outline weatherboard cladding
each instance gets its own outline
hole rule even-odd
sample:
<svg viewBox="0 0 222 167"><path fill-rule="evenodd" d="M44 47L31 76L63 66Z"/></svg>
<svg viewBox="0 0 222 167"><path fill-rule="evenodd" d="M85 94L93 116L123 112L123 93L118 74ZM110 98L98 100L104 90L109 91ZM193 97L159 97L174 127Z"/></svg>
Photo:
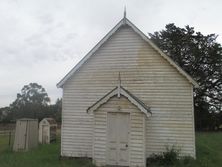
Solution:
<svg viewBox="0 0 222 167"><path fill-rule="evenodd" d="M196 87L198 87L199 86L196 81L191 78L193 77L191 77L169 57L158 48L145 34L141 31L131 22L125 17L106 35L106 36L84 57L83 58L65 77L57 84L57 87L62 87L67 80L77 71L78 71L81 66L100 48L106 41L107 40L121 27L125 26L129 26L139 35L155 50L165 59L174 67L190 82Z"/></svg>
<svg viewBox="0 0 222 167"><path fill-rule="evenodd" d="M146 157L153 153L164 151L167 145L178 145L181 149L181 153L195 156L195 140L194 135L192 91L193 87L191 83L177 70L140 36L129 26L122 26L92 55L75 73L75 75L70 76L63 86L63 99L61 152L62 156L85 157L92 157L93 143L93 113L88 114L86 111L88 107L92 105L116 86L118 81L118 73L121 72L121 80L122 86L128 90L147 105L151 108L152 116L146 119L145 125L146 133L145 137L146 141ZM107 109L107 111L112 110L112 104Z"/></svg>

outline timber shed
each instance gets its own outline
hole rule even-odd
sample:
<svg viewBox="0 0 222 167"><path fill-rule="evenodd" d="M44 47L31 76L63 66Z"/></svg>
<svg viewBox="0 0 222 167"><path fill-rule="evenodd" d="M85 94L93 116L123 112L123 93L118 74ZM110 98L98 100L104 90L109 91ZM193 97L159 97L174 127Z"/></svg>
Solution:
<svg viewBox="0 0 222 167"><path fill-rule="evenodd" d="M55 120L56 119L50 118L45 118L41 120L39 124L39 142L42 144L50 144L51 142L56 140L56 136L57 124Z"/></svg>
<svg viewBox="0 0 222 167"><path fill-rule="evenodd" d="M177 146L181 151L181 155L189 155L195 158L195 139L194 124L193 101L193 88L198 86L194 80L164 53L142 32L130 21L124 16L98 44L56 85L63 89L61 139L61 156L70 157L88 157L92 158L94 163L99 166L109 165L146 167L146 158L153 153L159 153L165 151L167 146Z"/></svg>
<svg viewBox="0 0 222 167"><path fill-rule="evenodd" d="M14 141L13 150L16 151L27 151L32 148L37 147L38 143L38 121L37 119L21 118L23 119L18 119L16 122L15 138Z"/></svg>

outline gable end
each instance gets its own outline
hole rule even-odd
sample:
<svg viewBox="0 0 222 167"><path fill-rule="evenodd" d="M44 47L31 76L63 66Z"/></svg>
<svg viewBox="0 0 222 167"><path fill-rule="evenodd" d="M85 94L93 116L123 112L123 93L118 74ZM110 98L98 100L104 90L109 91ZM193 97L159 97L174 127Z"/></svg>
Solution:
<svg viewBox="0 0 222 167"><path fill-rule="evenodd" d="M188 74L180 67L168 56L159 49L145 34L141 31L131 22L126 18L124 17L102 40L91 50L90 51L79 63L75 66L74 67L57 85L58 88L62 88L66 81L77 71L78 71L81 66L97 51L120 27L127 25L130 26L133 30L155 50L169 63L183 76L192 84L196 87L198 87L198 83Z"/></svg>
<svg viewBox="0 0 222 167"><path fill-rule="evenodd" d="M148 117L150 117L152 114L149 107L135 96L127 90L125 89L121 86L117 87L112 90L100 99L90 107L87 110L88 114L89 112L93 112L102 105L108 101L109 101L109 99L115 96L120 97L120 95L124 96L125 97L133 104L142 112Z"/></svg>

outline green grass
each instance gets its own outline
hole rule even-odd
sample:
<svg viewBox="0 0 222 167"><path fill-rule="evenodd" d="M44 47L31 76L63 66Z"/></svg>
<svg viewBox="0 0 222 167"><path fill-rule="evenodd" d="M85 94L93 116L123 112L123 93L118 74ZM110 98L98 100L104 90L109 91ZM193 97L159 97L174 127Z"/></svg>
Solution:
<svg viewBox="0 0 222 167"><path fill-rule="evenodd" d="M0 135L0 156L2 151L3 152L9 147L8 144L8 139L9 141L8 136L2 135L4 136Z"/></svg>
<svg viewBox="0 0 222 167"><path fill-rule="evenodd" d="M196 138L197 159L196 161L197 165L201 166L202 167L222 167L222 132L216 133L217 132L213 132L209 133L197 133Z"/></svg>
<svg viewBox="0 0 222 167"><path fill-rule="evenodd" d="M197 159L194 161L190 162L190 164L186 166L193 167L222 167L222 132L211 132L205 133L207 132L203 132L201 133L196 133L196 147ZM179 166L177 167L183 167L181 166L183 165ZM185 166L184 164L183 166Z"/></svg>
<svg viewBox="0 0 222 167"><path fill-rule="evenodd" d="M196 133L196 152L197 150L196 160L188 159L190 161L186 162L183 160L178 161L174 167L222 167L222 132L198 132L200 133Z"/></svg>
<svg viewBox="0 0 222 167"><path fill-rule="evenodd" d="M60 148L60 142L55 143L48 145L41 145L37 148L31 151L25 152L15 153L11 151L8 147L8 138L0 136L0 167L58 167L91 167L93 166L90 160L84 159L86 160L80 159L69 159L59 160ZM178 162L174 167L222 167L222 133L196 133L196 138L197 160L190 160L187 164L182 161Z"/></svg>
<svg viewBox="0 0 222 167"><path fill-rule="evenodd" d="M91 161L87 159L65 159L61 160L59 159L60 151L60 142L58 141L57 143L53 143L49 145L39 145L39 147L30 151L26 152L12 152L8 145L5 148L5 150L1 149L0 152L0 167L92 167L95 165L92 165ZM7 140L9 139L0 137L2 142L2 145L4 140L9 141ZM0 143L0 147L2 146Z"/></svg>

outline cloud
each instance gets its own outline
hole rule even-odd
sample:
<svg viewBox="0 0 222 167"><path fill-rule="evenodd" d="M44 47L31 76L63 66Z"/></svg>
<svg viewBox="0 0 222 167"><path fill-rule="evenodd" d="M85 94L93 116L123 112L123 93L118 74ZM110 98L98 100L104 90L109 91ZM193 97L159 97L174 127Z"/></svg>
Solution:
<svg viewBox="0 0 222 167"><path fill-rule="evenodd" d="M125 4L127 8L127 17L141 29L144 33L157 31L163 29L167 23L174 22L178 26L183 26L188 24L195 27L195 29L206 34L209 33L221 33L222 25L218 20L222 14L220 7L222 3L215 0L210 1L204 0L192 0L182 1L172 0L168 1L162 0L114 0L110 1L94 0L33 0L9 0L5 1L1 0L0 4L0 76L1 80L0 85L0 107L7 105L13 101L23 86L31 82L36 82L44 86L53 100L61 96L61 90L57 89L55 85L93 46L123 17L123 11ZM217 41L222 41L220 36Z"/></svg>

